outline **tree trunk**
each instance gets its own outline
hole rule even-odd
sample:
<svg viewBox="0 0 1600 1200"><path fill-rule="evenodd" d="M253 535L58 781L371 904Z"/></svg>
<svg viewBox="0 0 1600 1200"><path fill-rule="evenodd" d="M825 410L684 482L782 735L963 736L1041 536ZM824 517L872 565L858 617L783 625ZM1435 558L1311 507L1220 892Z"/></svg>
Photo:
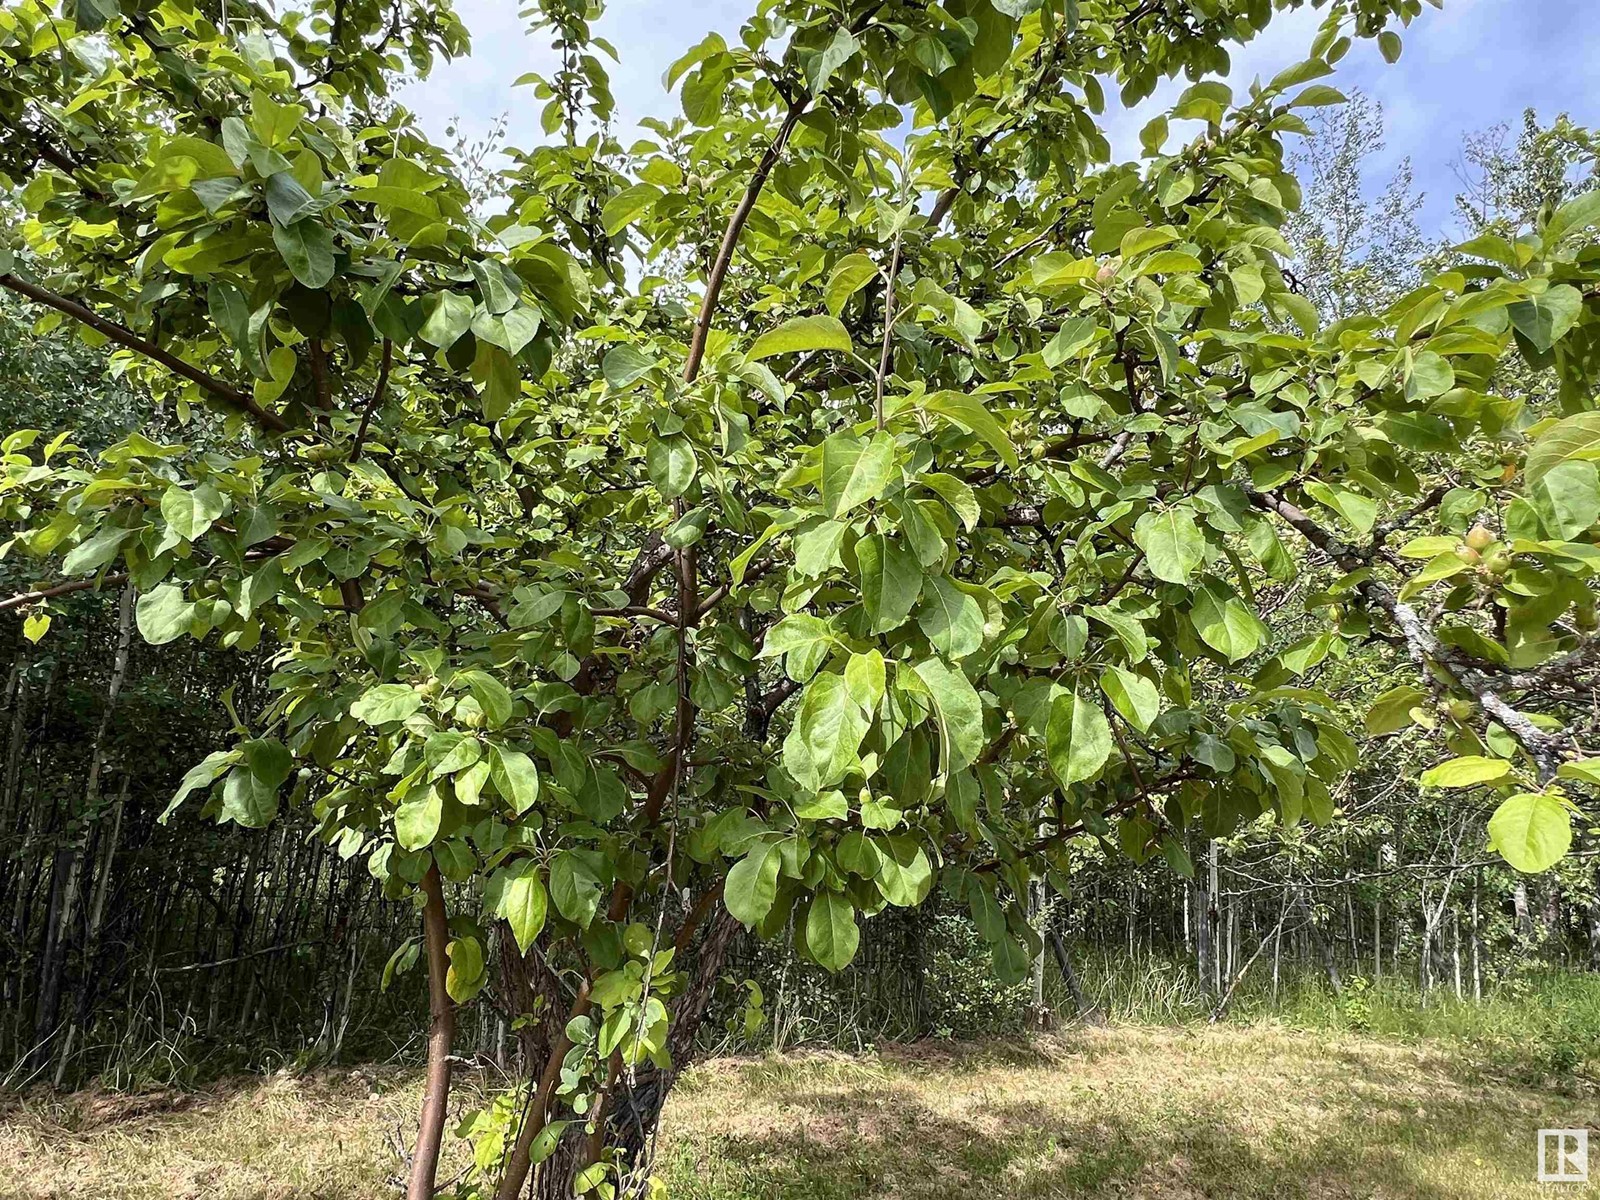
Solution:
<svg viewBox="0 0 1600 1200"><path fill-rule="evenodd" d="M58 1067L56 1083L59 1088L79 1028L90 1020L98 995L97 989L101 979L97 966L107 897L111 882L116 853L119 845L126 803L133 777L125 772L113 809L112 823L103 858L94 886L88 914L82 958L82 981L79 987L75 1015L68 1027Z"/></svg>
<svg viewBox="0 0 1600 1200"><path fill-rule="evenodd" d="M1339 970L1331 947L1316 925L1310 909L1301 896L1296 901L1305 919L1308 935L1323 961L1325 971L1335 996L1342 995L1342 982Z"/></svg>
<svg viewBox="0 0 1600 1200"><path fill-rule="evenodd" d="M1597 883L1596 894L1588 909L1589 967L1591 971L1600 972L1600 883Z"/></svg>
<svg viewBox="0 0 1600 1200"><path fill-rule="evenodd" d="M1066 986L1074 1004L1078 1017L1087 1023L1097 1025L1104 1024L1104 1018L1088 999L1083 990L1078 976L1072 964L1070 955L1059 930L1051 926L1048 931L1048 940Z"/></svg>
<svg viewBox="0 0 1600 1200"><path fill-rule="evenodd" d="M1452 913L1452 936L1451 957L1454 993L1458 1001L1463 998L1460 929L1460 923L1459 912Z"/></svg>
<svg viewBox="0 0 1600 1200"><path fill-rule="evenodd" d="M1471 905L1471 948L1473 991L1473 998L1475 1002L1482 1000L1482 985L1479 916L1479 895L1481 880L1480 875L1475 875Z"/></svg>
<svg viewBox="0 0 1600 1200"><path fill-rule="evenodd" d="M421 883L424 898L424 945L427 967L431 1018L425 1091L419 1121L419 1127L407 1185L406 1200L433 1200L438 1160L446 1118L451 1076L450 1056L455 1024L455 1007L445 987L448 967L448 921L439 871L436 864L430 866Z"/></svg>
<svg viewBox="0 0 1600 1200"><path fill-rule="evenodd" d="M1054 1017L1045 1001L1044 986L1044 957L1043 936L1048 919L1048 912L1044 900L1044 884L1042 880L1033 880L1029 882L1028 895L1029 917L1035 932L1041 935L1040 951L1034 957L1031 968L1031 1002L1030 1025L1036 1031L1047 1031L1054 1026Z"/></svg>
<svg viewBox="0 0 1600 1200"><path fill-rule="evenodd" d="M1533 932L1533 924L1525 881L1519 877L1514 884L1513 893L1513 908L1515 923L1518 932L1523 938L1532 940Z"/></svg>
<svg viewBox="0 0 1600 1200"><path fill-rule="evenodd" d="M1373 937L1372 941L1373 953L1373 970L1375 982L1382 978L1382 903L1381 894L1374 899L1373 922Z"/></svg>
<svg viewBox="0 0 1600 1200"><path fill-rule="evenodd" d="M669 1040L670 1068L664 1070L649 1066L630 1075L625 1069L620 1077L605 1115L604 1147L614 1153L627 1178L641 1186L649 1172L660 1115L677 1077L695 1061L695 1043L728 951L741 926L719 905L695 957L689 985L675 1007ZM588 1156L580 1124L569 1127L554 1153L540 1165L533 1191L538 1200L571 1200L573 1193L572 1177ZM510 1172L498 1194L501 1200L513 1200L520 1188L507 1189ZM621 1188L618 1195L631 1195L635 1192Z"/></svg>
<svg viewBox="0 0 1600 1200"><path fill-rule="evenodd" d="M120 596L116 647L104 707L92 744L80 830L70 835L69 844L57 853L55 865L56 877L45 949L42 959L39 1001L35 1016L35 1067L42 1066L49 1058L49 1043L58 1027L69 940L76 912L82 863L90 832L100 815L101 782L106 756L106 742L129 661L134 607L133 588L125 587ZM58 1083L63 1079L67 1063L65 1039L55 1075Z"/></svg>

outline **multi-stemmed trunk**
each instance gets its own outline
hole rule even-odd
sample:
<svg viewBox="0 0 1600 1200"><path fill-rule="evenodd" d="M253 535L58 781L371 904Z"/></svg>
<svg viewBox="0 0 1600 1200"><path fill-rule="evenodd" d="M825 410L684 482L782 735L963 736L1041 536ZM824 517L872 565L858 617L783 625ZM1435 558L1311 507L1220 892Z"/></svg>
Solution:
<svg viewBox="0 0 1600 1200"><path fill-rule="evenodd" d="M635 1070L621 1069L606 1094L597 1137L589 1138L581 1121L570 1125L552 1153L537 1167L532 1193L541 1200L571 1200L574 1174L603 1154L619 1166L627 1182L641 1184L648 1176L659 1121L672 1086L696 1057L696 1045L720 972L740 927L719 904L695 947L677 957L690 982L674 1005L668 1047L672 1066L663 1070L648 1064ZM541 1022L557 1036L539 1036L523 1041L524 1053L536 1042L545 1055L542 1063L534 1059L526 1070L543 1068L543 1075L529 1080L536 1090L531 1103L529 1129L559 1116L554 1095L541 1095L570 1046L561 1034L565 1022ZM503 979L509 973L508 995L528 997L541 989L540 971L537 954L524 958L512 952L502 958ZM512 1159L500 1181L498 1195L504 1198L521 1195L529 1172L526 1157ZM555 1012L570 1012L571 1007L588 1006L586 990Z"/></svg>

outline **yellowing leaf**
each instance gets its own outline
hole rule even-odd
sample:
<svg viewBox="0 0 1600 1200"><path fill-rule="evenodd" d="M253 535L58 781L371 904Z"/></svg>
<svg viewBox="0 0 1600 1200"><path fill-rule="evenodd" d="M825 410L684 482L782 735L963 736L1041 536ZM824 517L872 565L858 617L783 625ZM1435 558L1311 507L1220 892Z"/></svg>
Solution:
<svg viewBox="0 0 1600 1200"><path fill-rule="evenodd" d="M788 319L775 329L761 335L746 354L747 361L757 361L780 354L822 350L849 351L853 348L849 334L842 322L832 316L814 315Z"/></svg>

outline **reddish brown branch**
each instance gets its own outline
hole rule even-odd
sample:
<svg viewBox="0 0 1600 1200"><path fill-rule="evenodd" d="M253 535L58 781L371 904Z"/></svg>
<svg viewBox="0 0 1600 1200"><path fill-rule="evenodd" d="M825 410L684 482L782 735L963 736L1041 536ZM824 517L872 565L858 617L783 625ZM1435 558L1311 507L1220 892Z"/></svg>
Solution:
<svg viewBox="0 0 1600 1200"><path fill-rule="evenodd" d="M738 206L729 221L720 249L708 275L705 294L695 324L683 374L684 381L692 383L698 376L712 322L726 276L743 229L758 199L767 179L782 153L788 140L809 104L809 97L803 97L791 104L783 124L763 155Z"/></svg>
<svg viewBox="0 0 1600 1200"><path fill-rule="evenodd" d="M436 864L429 867L420 884L424 899L424 935L431 1020L428 1041L428 1059L424 1096L406 1195L408 1200L432 1200L435 1189L437 1166L446 1121L451 1075L450 1054L455 1022L455 1006L446 989L449 931L440 875Z"/></svg>

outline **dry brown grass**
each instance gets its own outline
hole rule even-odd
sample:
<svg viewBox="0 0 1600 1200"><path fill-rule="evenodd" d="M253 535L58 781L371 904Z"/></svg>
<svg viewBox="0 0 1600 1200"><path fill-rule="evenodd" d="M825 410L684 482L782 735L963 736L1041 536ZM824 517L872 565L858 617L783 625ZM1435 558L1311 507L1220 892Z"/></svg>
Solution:
<svg viewBox="0 0 1600 1200"><path fill-rule="evenodd" d="M709 1063L691 1072L668 1108L660 1170L683 1200L1011 1197L1371 1197L1422 1200L1600 1196L1600 1189L1540 1187L1532 1182L1536 1127L1600 1125L1600 1102L1591 1091L1525 1087L1485 1077L1447 1047L1401 1046L1354 1037L1263 1028L1191 1030L1122 1028L1078 1032L1033 1044L893 1047L870 1059L826 1054ZM0 1194L8 1197L373 1198L394 1196L395 1130L409 1134L419 1090L415 1074L366 1072L237 1081L193 1095L36 1097L0 1108ZM455 1145L446 1177L466 1156Z"/></svg>

